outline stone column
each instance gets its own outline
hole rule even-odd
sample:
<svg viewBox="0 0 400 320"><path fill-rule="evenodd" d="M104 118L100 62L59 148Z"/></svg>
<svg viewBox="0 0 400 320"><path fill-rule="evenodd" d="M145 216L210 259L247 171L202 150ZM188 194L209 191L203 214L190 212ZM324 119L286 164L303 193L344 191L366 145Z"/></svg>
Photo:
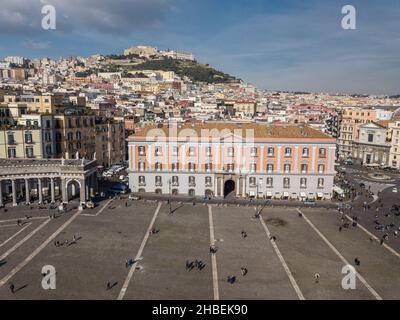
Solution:
<svg viewBox="0 0 400 320"><path fill-rule="evenodd" d="M218 195L218 178L215 178L214 183L214 196L217 197Z"/></svg>
<svg viewBox="0 0 400 320"><path fill-rule="evenodd" d="M237 180L236 192L236 196L238 196L239 198L240 194L240 182L241 178L239 177Z"/></svg>
<svg viewBox="0 0 400 320"><path fill-rule="evenodd" d="M4 206L3 205L3 201L2 186L2 182L0 179L0 207Z"/></svg>
<svg viewBox="0 0 400 320"><path fill-rule="evenodd" d="M55 203L55 191L54 178L50 178L51 188L51 203Z"/></svg>
<svg viewBox="0 0 400 320"><path fill-rule="evenodd" d="M62 202L66 204L67 202L68 204L68 196L67 191L66 180L63 178L60 179L60 183L62 198Z"/></svg>
<svg viewBox="0 0 400 320"><path fill-rule="evenodd" d="M246 188L245 190L246 186L246 179L247 178L243 177L242 182L242 197L245 197L246 195Z"/></svg>
<svg viewBox="0 0 400 320"><path fill-rule="evenodd" d="M86 202L86 180L84 177L83 179L79 179L81 180L79 181L81 185L80 188L80 202L81 204L85 204Z"/></svg>
<svg viewBox="0 0 400 320"><path fill-rule="evenodd" d="M224 183L223 178L220 178L220 193L221 197L224 197L224 190L223 185Z"/></svg>
<svg viewBox="0 0 400 320"><path fill-rule="evenodd" d="M38 178L38 192L39 200L39 204L42 204L43 200L42 193L42 183L41 178Z"/></svg>
<svg viewBox="0 0 400 320"><path fill-rule="evenodd" d="M13 206L17 206L17 200L16 189L15 180L13 179L11 180L12 190L12 194Z"/></svg>
<svg viewBox="0 0 400 320"><path fill-rule="evenodd" d="M26 204L29 204L30 202L30 196L29 183L29 179L25 179L25 190L26 200Z"/></svg>

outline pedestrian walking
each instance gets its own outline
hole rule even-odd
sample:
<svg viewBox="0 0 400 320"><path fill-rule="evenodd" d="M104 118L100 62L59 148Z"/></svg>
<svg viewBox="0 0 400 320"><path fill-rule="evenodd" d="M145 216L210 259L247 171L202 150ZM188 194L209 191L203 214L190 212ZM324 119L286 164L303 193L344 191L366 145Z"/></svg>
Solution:
<svg viewBox="0 0 400 320"><path fill-rule="evenodd" d="M360 264L360 260L357 258L356 257L354 261L356 266L359 266Z"/></svg>
<svg viewBox="0 0 400 320"><path fill-rule="evenodd" d="M13 295L15 292L15 287L13 283L10 283L10 290Z"/></svg>
<svg viewBox="0 0 400 320"><path fill-rule="evenodd" d="M315 283L319 283L320 275L319 273L315 273L314 275Z"/></svg>
<svg viewBox="0 0 400 320"><path fill-rule="evenodd" d="M248 272L247 268L246 267L242 267L241 270L242 277L243 276L245 276Z"/></svg>

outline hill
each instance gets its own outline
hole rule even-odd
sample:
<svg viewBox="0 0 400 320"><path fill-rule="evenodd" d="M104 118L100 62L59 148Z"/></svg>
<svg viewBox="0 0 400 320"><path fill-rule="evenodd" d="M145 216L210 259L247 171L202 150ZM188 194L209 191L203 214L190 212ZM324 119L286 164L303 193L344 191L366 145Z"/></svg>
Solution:
<svg viewBox="0 0 400 320"><path fill-rule="evenodd" d="M226 83L239 82L240 80L228 74L222 72L210 67L207 65L201 64L195 61L189 61L177 60L169 58L160 58L162 59L149 60L129 67L129 71L146 70L154 70L173 71L182 78L187 77L194 82L219 83Z"/></svg>

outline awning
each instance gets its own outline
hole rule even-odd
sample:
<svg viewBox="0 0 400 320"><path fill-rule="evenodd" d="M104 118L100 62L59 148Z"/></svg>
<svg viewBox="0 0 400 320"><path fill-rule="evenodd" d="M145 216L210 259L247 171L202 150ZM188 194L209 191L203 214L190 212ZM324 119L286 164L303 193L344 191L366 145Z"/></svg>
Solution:
<svg viewBox="0 0 400 320"><path fill-rule="evenodd" d="M300 192L300 196L302 197L306 197L306 193L304 192Z"/></svg>
<svg viewBox="0 0 400 320"><path fill-rule="evenodd" d="M272 192L271 191L267 191L266 195L272 197Z"/></svg>
<svg viewBox="0 0 400 320"><path fill-rule="evenodd" d="M255 196L255 192L253 191L249 191L249 195L251 196Z"/></svg>
<svg viewBox="0 0 400 320"><path fill-rule="evenodd" d="M289 197L289 193L288 192L284 192L283 195L285 197Z"/></svg>
<svg viewBox="0 0 400 320"><path fill-rule="evenodd" d="M322 198L323 198L323 193L317 193L317 197Z"/></svg>
<svg viewBox="0 0 400 320"><path fill-rule="evenodd" d="M296 193L292 193L291 197L292 199L296 199L297 198L297 194Z"/></svg>

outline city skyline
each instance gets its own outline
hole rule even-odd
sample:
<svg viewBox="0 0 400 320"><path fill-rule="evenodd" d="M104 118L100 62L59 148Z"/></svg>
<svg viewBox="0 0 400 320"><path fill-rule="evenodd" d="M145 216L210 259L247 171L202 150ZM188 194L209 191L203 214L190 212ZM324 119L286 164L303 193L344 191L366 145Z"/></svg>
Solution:
<svg viewBox="0 0 400 320"><path fill-rule="evenodd" d="M354 1L346 3L337 0L325 5L312 0L305 4L292 1L236 1L232 3L194 2L180 0L170 1L153 0L149 1L118 1L113 4L105 1L84 1L76 1L76 6L63 0L47 1L35 1L28 7L21 1L11 1L3 0L0 37L3 43L0 47L0 56L17 55L32 57L81 55L122 53L124 48L141 44L192 52L200 62L208 63L215 68L238 77L263 89L287 91L300 91L342 93L380 94L393 95L399 93L397 84L400 79L400 62L396 54L400 45L396 32L400 24L397 18L400 9L399 3L389 0L379 4L372 1ZM54 5L57 13L57 29L44 31L41 26L41 7L46 4ZM349 3L356 8L357 30L345 30L341 28L341 7Z"/></svg>

